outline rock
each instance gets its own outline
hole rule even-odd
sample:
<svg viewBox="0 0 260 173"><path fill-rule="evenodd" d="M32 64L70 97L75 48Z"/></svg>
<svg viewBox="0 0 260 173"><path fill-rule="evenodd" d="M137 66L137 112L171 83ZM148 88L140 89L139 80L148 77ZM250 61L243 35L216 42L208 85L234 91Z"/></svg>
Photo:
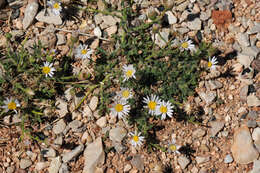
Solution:
<svg viewBox="0 0 260 173"><path fill-rule="evenodd" d="M109 37L110 35L110 37L117 32L117 27L118 26L114 25L112 26L111 26L105 29L105 33L106 31Z"/></svg>
<svg viewBox="0 0 260 173"><path fill-rule="evenodd" d="M236 33L236 38L238 42L240 45L245 47L250 46L250 44L248 34L242 33L238 33L237 35Z"/></svg>
<svg viewBox="0 0 260 173"><path fill-rule="evenodd" d="M94 16L94 20L96 24L97 25L101 24L103 20L102 17L103 17L102 13L99 13Z"/></svg>
<svg viewBox="0 0 260 173"><path fill-rule="evenodd" d="M26 154L31 160L32 161L34 162L36 160L37 156L38 155L34 152L28 150L27 152L26 150Z"/></svg>
<svg viewBox="0 0 260 173"><path fill-rule="evenodd" d="M235 130L234 136L234 140L233 144L231 148L231 151L235 161L240 164L247 164L252 162L256 159L257 159L259 154L255 148L254 148L250 132L247 126L243 125L243 126Z"/></svg>
<svg viewBox="0 0 260 173"><path fill-rule="evenodd" d="M103 11L104 11L106 7L105 3L101 0L98 0L97 2L98 10Z"/></svg>
<svg viewBox="0 0 260 173"><path fill-rule="evenodd" d="M167 42L169 41L168 39L169 35L169 31L168 29L164 29L161 33L160 31L160 36L159 34L155 34L155 44L159 46L161 48L165 46L166 46ZM152 35L152 39L154 40L154 38Z"/></svg>
<svg viewBox="0 0 260 173"><path fill-rule="evenodd" d="M63 153L62 161L66 163L70 161L80 154L84 149L84 144L83 146L82 144L78 146L71 151L64 154Z"/></svg>
<svg viewBox="0 0 260 173"><path fill-rule="evenodd" d="M56 34L57 38L58 42L57 40L57 45L61 45L66 44L66 36L65 38L64 34Z"/></svg>
<svg viewBox="0 0 260 173"><path fill-rule="evenodd" d="M197 164L199 164L204 163L209 161L210 159L210 157L208 156L204 157L200 156L196 156L196 159L195 157Z"/></svg>
<svg viewBox="0 0 260 173"><path fill-rule="evenodd" d="M21 169L25 169L31 166L32 165L32 161L28 159L21 159L20 162L20 167Z"/></svg>
<svg viewBox="0 0 260 173"><path fill-rule="evenodd" d="M52 158L50 165L48 169L49 173L58 173L59 171L59 169L62 163L61 164L61 159L59 155L58 157L54 158Z"/></svg>
<svg viewBox="0 0 260 173"><path fill-rule="evenodd" d="M181 12L185 10L186 9L190 2L188 1L184 1L186 2L182 3L176 7L176 10Z"/></svg>
<svg viewBox="0 0 260 173"><path fill-rule="evenodd" d="M50 163L48 162L37 162L35 166L35 169L38 171L42 171L40 170L44 169L48 167Z"/></svg>
<svg viewBox="0 0 260 173"><path fill-rule="evenodd" d="M56 134L59 134L63 132L66 126L66 125L63 119L60 120L55 124L53 128L53 132Z"/></svg>
<svg viewBox="0 0 260 173"><path fill-rule="evenodd" d="M77 120L74 120L68 124L68 127L72 129L73 132L77 132L78 130L83 124L81 121Z"/></svg>
<svg viewBox="0 0 260 173"><path fill-rule="evenodd" d="M89 106L92 111L95 111L98 105L98 97L97 96L93 96L90 101Z"/></svg>
<svg viewBox="0 0 260 173"><path fill-rule="evenodd" d="M198 138L203 137L206 133L206 131L202 129L198 129L192 132L192 137L194 138Z"/></svg>
<svg viewBox="0 0 260 173"><path fill-rule="evenodd" d="M99 137L92 143L88 145L84 152L84 157L85 161L84 166L83 173L90 173L94 172L97 165L102 164L104 163L105 159L105 154L103 150L102 141L101 137Z"/></svg>
<svg viewBox="0 0 260 173"><path fill-rule="evenodd" d="M54 144L57 145L62 145L63 143L63 139L62 135L61 135L57 136L58 137L54 140Z"/></svg>
<svg viewBox="0 0 260 173"><path fill-rule="evenodd" d="M124 170L122 171L126 172L129 172L132 168L133 167L129 164L127 164L124 166Z"/></svg>
<svg viewBox="0 0 260 173"><path fill-rule="evenodd" d="M253 164L253 169L248 173L259 173L260 171L260 160L255 160Z"/></svg>
<svg viewBox="0 0 260 173"><path fill-rule="evenodd" d="M251 107L256 106L256 107L260 105L260 100L256 97L254 93L253 93L248 96L247 97L247 103L249 107Z"/></svg>
<svg viewBox="0 0 260 173"><path fill-rule="evenodd" d="M23 29L26 30L32 23L38 11L38 9L39 5L37 0L30 0L27 5L24 13L23 24Z"/></svg>
<svg viewBox="0 0 260 173"><path fill-rule="evenodd" d="M209 19L211 15L211 10L208 10L205 12L202 11L200 14L200 19L203 21L205 21Z"/></svg>
<svg viewBox="0 0 260 173"><path fill-rule="evenodd" d="M260 49L260 48L259 48L255 46L252 46L248 47L242 47L242 52L241 53L245 55L251 56L255 58L259 55Z"/></svg>
<svg viewBox="0 0 260 173"><path fill-rule="evenodd" d="M257 122L254 120L248 120L247 123L247 127L251 128L255 128L257 126Z"/></svg>
<svg viewBox="0 0 260 173"><path fill-rule="evenodd" d="M49 24L60 25L62 24L62 20L60 16L58 15L53 14L51 10L51 9L48 8L47 10L47 14L49 14L45 16L44 14L44 10L43 10L37 14L36 19L41 22L47 23Z"/></svg>
<svg viewBox="0 0 260 173"><path fill-rule="evenodd" d="M12 30L10 33L12 36L11 40L14 41L17 39L21 38L24 34L24 31L20 30Z"/></svg>
<svg viewBox="0 0 260 173"><path fill-rule="evenodd" d="M56 44L57 39L55 34L53 33L48 33L44 34L40 34L38 37L38 38L41 43L43 47L48 48L46 47L50 48L54 48ZM61 100L60 98L59 100Z"/></svg>
<svg viewBox="0 0 260 173"><path fill-rule="evenodd" d="M133 157L131 161L131 164L135 167L140 171L143 172L144 168L144 163L142 157L141 159L141 155L137 155L133 156Z"/></svg>
<svg viewBox="0 0 260 173"><path fill-rule="evenodd" d="M14 173L15 169L15 167L13 166L9 167L7 167L6 172L7 173ZM0 0L0 4L1 2L1 0ZM0 6L1 8L1 3Z"/></svg>
<svg viewBox="0 0 260 173"><path fill-rule="evenodd" d="M260 128L258 127L256 128L255 128L252 134L252 139L254 140L254 144L256 147L259 153L260 151Z"/></svg>
<svg viewBox="0 0 260 173"><path fill-rule="evenodd" d="M98 37L101 37L102 36L102 32L100 28L101 27L96 27L94 30L94 35Z"/></svg>
<svg viewBox="0 0 260 173"><path fill-rule="evenodd" d="M180 156L178 159L178 163L181 167L182 170L185 169L190 162L190 160L184 156Z"/></svg>
<svg viewBox="0 0 260 173"><path fill-rule="evenodd" d="M0 38L0 48L5 48L7 45L7 38L3 35L1 33Z"/></svg>
<svg viewBox="0 0 260 173"><path fill-rule="evenodd" d="M219 131L223 129L225 123L221 121L212 121L211 123L210 121L211 130L210 128L210 133L212 137L216 136Z"/></svg>
<svg viewBox="0 0 260 173"><path fill-rule="evenodd" d="M227 163L232 163L233 161L233 159L231 155L230 154L226 155L226 156L224 160L224 163L229 164Z"/></svg>
<svg viewBox="0 0 260 173"><path fill-rule="evenodd" d="M214 91L210 91L208 92L204 93L206 92L199 92L198 94L202 100L206 102L207 106L208 105L212 104L216 97L216 92Z"/></svg>
<svg viewBox="0 0 260 173"><path fill-rule="evenodd" d="M103 117L99 118L96 122L97 125L102 128L106 126L107 122L106 117Z"/></svg>
<svg viewBox="0 0 260 173"><path fill-rule="evenodd" d="M56 151L52 148L45 148L47 149L43 149L41 152L43 155L43 157L56 157Z"/></svg>
<svg viewBox="0 0 260 173"><path fill-rule="evenodd" d="M173 14L171 11L168 11L165 13L167 16L169 24L173 24L177 23L177 19Z"/></svg>
<svg viewBox="0 0 260 173"><path fill-rule="evenodd" d="M246 102L247 101L248 89L249 88L248 85L246 85L240 89L240 94L239 92L240 99L241 101Z"/></svg>
<svg viewBox="0 0 260 173"><path fill-rule="evenodd" d="M207 89L208 88L211 90L215 90L221 88L222 88L223 84L220 82L216 80L209 80L208 82L207 80L205 84Z"/></svg>
<svg viewBox="0 0 260 173"><path fill-rule="evenodd" d="M60 166L59 173L70 173L69 169L66 163L64 163Z"/></svg>
<svg viewBox="0 0 260 173"><path fill-rule="evenodd" d="M256 24L258 25L255 25L248 30L247 33L248 34L253 34L260 33L260 24Z"/></svg>
<svg viewBox="0 0 260 173"><path fill-rule="evenodd" d="M106 16L102 16L103 23L108 26L116 26L117 21L113 16L107 15Z"/></svg>
<svg viewBox="0 0 260 173"><path fill-rule="evenodd" d="M256 59L252 61L251 66L254 70L256 70L260 72L260 60L258 59Z"/></svg>
<svg viewBox="0 0 260 173"><path fill-rule="evenodd" d="M199 171L197 167L195 166L191 169L191 173L198 173Z"/></svg>
<svg viewBox="0 0 260 173"><path fill-rule="evenodd" d="M248 116L249 119L256 120L258 117L258 115L256 111L249 111Z"/></svg>
<svg viewBox="0 0 260 173"><path fill-rule="evenodd" d="M83 117L92 117L93 115L93 111L90 109L89 105L85 105L83 109Z"/></svg>
<svg viewBox="0 0 260 173"><path fill-rule="evenodd" d="M251 67L250 66L250 65L252 62L254 58L254 57L242 54L243 53L239 53L237 57L237 59L240 64L245 66L245 68Z"/></svg>
<svg viewBox="0 0 260 173"><path fill-rule="evenodd" d="M202 23L200 19L198 18L195 19L195 20L187 22L187 27L192 30L201 30Z"/></svg>
<svg viewBox="0 0 260 173"><path fill-rule="evenodd" d="M112 140L113 142L117 142L120 143L126 135L127 131L122 127L118 127L111 129L109 133L109 137L111 141Z"/></svg>

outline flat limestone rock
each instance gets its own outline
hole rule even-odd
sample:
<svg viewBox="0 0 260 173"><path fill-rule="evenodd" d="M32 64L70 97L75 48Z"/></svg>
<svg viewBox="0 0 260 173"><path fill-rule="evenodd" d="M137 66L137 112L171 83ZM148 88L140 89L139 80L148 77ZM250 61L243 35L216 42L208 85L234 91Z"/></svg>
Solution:
<svg viewBox="0 0 260 173"><path fill-rule="evenodd" d="M37 20L41 22L47 23L49 24L60 25L62 24L62 20L60 16L58 15L53 14L50 9L47 9L46 15L44 15L44 10L41 11L41 13L40 11L36 17Z"/></svg>

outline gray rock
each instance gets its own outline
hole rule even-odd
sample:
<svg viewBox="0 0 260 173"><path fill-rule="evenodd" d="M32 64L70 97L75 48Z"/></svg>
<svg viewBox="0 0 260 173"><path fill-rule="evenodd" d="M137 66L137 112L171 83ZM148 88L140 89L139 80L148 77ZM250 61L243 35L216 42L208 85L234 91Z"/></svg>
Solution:
<svg viewBox="0 0 260 173"><path fill-rule="evenodd" d="M59 171L59 173L70 173L69 169L66 163L63 163L60 168Z"/></svg>
<svg viewBox="0 0 260 173"><path fill-rule="evenodd" d="M112 143L112 144L115 149L117 153L122 154L124 154L122 153L128 149L120 143L116 142L117 143L113 142Z"/></svg>
<svg viewBox="0 0 260 173"><path fill-rule="evenodd" d="M94 172L97 165L102 164L104 163L105 159L105 154L103 150L102 141L101 137L99 137L92 143L88 145L84 152L84 156L85 160L84 166L83 173L90 173Z"/></svg>
<svg viewBox="0 0 260 173"><path fill-rule="evenodd" d="M211 10L208 10L205 12L202 11L200 14L200 18L203 22L204 21L208 20L211 16Z"/></svg>
<svg viewBox="0 0 260 173"><path fill-rule="evenodd" d="M260 151L260 128L258 127L256 128L255 128L252 134L252 139L254 140L254 144L256 147L259 153Z"/></svg>
<svg viewBox="0 0 260 173"><path fill-rule="evenodd" d="M66 43L66 38L64 34L56 34L57 38L58 41L57 42L58 47L60 45L62 45Z"/></svg>
<svg viewBox="0 0 260 173"><path fill-rule="evenodd" d="M167 44L169 40L168 39L169 35L169 31L168 29L164 29L161 33L160 31L160 36L159 34L155 34L155 44L159 46L161 48L165 46L167 45L165 44ZM152 37L153 39L154 41L154 37Z"/></svg>
<svg viewBox="0 0 260 173"><path fill-rule="evenodd" d="M112 140L114 142L118 142L120 143L126 135L127 131L122 127L118 127L111 129L109 133L109 137L111 141Z"/></svg>
<svg viewBox="0 0 260 173"><path fill-rule="evenodd" d="M38 7L39 7L38 1L33 1L35 2L31 2L27 4L24 14L23 23L23 29L26 30L32 23L38 11Z"/></svg>
<svg viewBox="0 0 260 173"><path fill-rule="evenodd" d="M255 58L259 55L260 49L260 48L259 48L255 46L252 46L248 47L242 47L242 52L241 53L245 55L251 56Z"/></svg>
<svg viewBox="0 0 260 173"><path fill-rule="evenodd" d="M105 25L109 26L113 26L116 25L117 21L113 16L107 15L106 16L102 16L102 19Z"/></svg>
<svg viewBox="0 0 260 173"><path fill-rule="evenodd" d="M24 35L24 31L20 30L12 30L10 33L12 36L11 40L14 41L15 41L15 39L22 37Z"/></svg>
<svg viewBox="0 0 260 173"><path fill-rule="evenodd" d="M254 120L248 120L247 123L247 127L251 128L255 128L257 126L257 122Z"/></svg>
<svg viewBox="0 0 260 173"><path fill-rule="evenodd" d="M106 117L104 116L100 118L96 121L96 123L97 125L102 128L106 126L107 122Z"/></svg>
<svg viewBox="0 0 260 173"><path fill-rule="evenodd" d="M185 169L190 162L190 160L184 156L180 156L178 159L178 163L180 166L182 170Z"/></svg>
<svg viewBox="0 0 260 173"><path fill-rule="evenodd" d="M117 25L112 25L114 26L111 26L105 29L105 32L107 32L108 36L111 36L117 32Z"/></svg>
<svg viewBox="0 0 260 173"><path fill-rule="evenodd" d="M210 121L211 130L210 128L210 133L212 137L216 136L218 132L222 130L224 126L225 123L221 121L212 121L211 123Z"/></svg>
<svg viewBox="0 0 260 173"><path fill-rule="evenodd" d="M247 33L248 34L253 34L260 33L260 24L256 24L258 25L255 25L248 30Z"/></svg>
<svg viewBox="0 0 260 173"><path fill-rule="evenodd" d="M20 161L20 165L19 163L21 169L25 169L31 166L32 165L32 161L28 159L21 159Z"/></svg>
<svg viewBox="0 0 260 173"><path fill-rule="evenodd" d="M249 119L256 120L258 117L258 115L256 111L249 111L248 116Z"/></svg>
<svg viewBox="0 0 260 173"><path fill-rule="evenodd" d="M238 33L236 36L236 38L239 44L244 47L250 46L250 44L248 34L242 33Z"/></svg>
<svg viewBox="0 0 260 173"><path fill-rule="evenodd" d="M84 149L84 144L83 146L82 144L78 146L71 151L64 154L63 153L62 161L66 163L70 161L80 154Z"/></svg>
<svg viewBox="0 0 260 173"><path fill-rule="evenodd" d="M139 171L143 172L144 168L144 163L142 157L141 159L141 155L136 155L132 158L131 163L134 167L136 167Z"/></svg>
<svg viewBox="0 0 260 173"><path fill-rule="evenodd" d="M77 130L84 124L80 121L78 120L74 120L68 124L68 127L72 129L73 132L79 131Z"/></svg>
<svg viewBox="0 0 260 173"><path fill-rule="evenodd" d="M54 140L54 144L57 145L62 145L63 143L63 137L64 136L61 135L57 136L58 137Z"/></svg>
<svg viewBox="0 0 260 173"><path fill-rule="evenodd" d="M173 24L177 23L177 19L173 14L171 11L168 11L165 13L167 16L169 24Z"/></svg>
<svg viewBox="0 0 260 173"><path fill-rule="evenodd" d="M233 49L239 52L242 50L240 46L236 41L232 46Z"/></svg>
<svg viewBox="0 0 260 173"><path fill-rule="evenodd" d="M7 173L13 173L15 171L15 167L13 166L9 167L7 167L6 172ZM0 1L0 8L1 6L1 0Z"/></svg>
<svg viewBox="0 0 260 173"><path fill-rule="evenodd" d="M53 132L56 134L59 134L63 132L66 126L66 124L62 118L61 120L60 120L55 124L53 128Z"/></svg>
<svg viewBox="0 0 260 173"><path fill-rule="evenodd" d="M203 137L206 133L206 131L202 129L198 129L192 132L192 137L194 138L198 138Z"/></svg>
<svg viewBox="0 0 260 173"><path fill-rule="evenodd" d="M202 23L200 19L198 18L195 19L195 20L187 22L187 27L192 30L201 30Z"/></svg>
<svg viewBox="0 0 260 173"><path fill-rule="evenodd" d="M64 117L68 112L68 106L66 101L62 99L58 98L57 99L55 105L56 105L58 109L57 110L58 114L59 112L60 117Z"/></svg>
<svg viewBox="0 0 260 173"><path fill-rule="evenodd" d="M220 82L216 80L209 80L208 82L207 80L205 84L207 88L211 90L215 90L221 88L222 88L223 84Z"/></svg>
<svg viewBox="0 0 260 173"><path fill-rule="evenodd" d="M189 29L187 28L178 28L177 31L181 34L185 34L189 32Z"/></svg>
<svg viewBox="0 0 260 173"><path fill-rule="evenodd" d="M213 103L213 102L216 98L216 92L214 91L210 91L208 92L204 93L206 92L199 92L198 94L202 100L206 102L207 105L209 105Z"/></svg>
<svg viewBox="0 0 260 173"><path fill-rule="evenodd" d="M241 101L246 102L247 101L248 89L248 85L244 85L246 86L242 87L239 94L240 98Z"/></svg>
<svg viewBox="0 0 260 173"><path fill-rule="evenodd" d="M49 173L58 173L61 165L62 163L61 164L61 159L59 155L58 157L54 158L52 158L50 165L48 169Z"/></svg>
<svg viewBox="0 0 260 173"><path fill-rule="evenodd" d="M62 20L60 16L58 15L53 14L51 11L51 9L47 9L47 10L48 15L45 16L44 14L44 10L43 10L37 14L36 19L41 22L47 23L49 24L60 25L62 24Z"/></svg>
<svg viewBox="0 0 260 173"><path fill-rule="evenodd" d="M94 30L94 35L98 37L101 37L102 36L102 32L100 28L101 27L96 27Z"/></svg>
<svg viewBox="0 0 260 173"><path fill-rule="evenodd" d="M210 157L208 156L202 157L204 156L196 156L195 161L196 159L197 164L201 164L209 161L210 159Z"/></svg>
<svg viewBox="0 0 260 173"><path fill-rule="evenodd" d="M254 148L252 139L250 133L250 132L247 126L243 125L243 126L235 130L233 143L231 149L231 151L235 161L240 164L247 164L252 162L256 159L257 159L259 155L258 151Z"/></svg>
<svg viewBox="0 0 260 173"><path fill-rule="evenodd" d="M101 24L103 20L102 17L103 15L100 13L99 13L94 16L94 20L96 24L97 25Z"/></svg>
<svg viewBox="0 0 260 173"><path fill-rule="evenodd" d="M254 107L260 106L260 101L257 96L254 95L256 94L249 94L251 95L247 96L247 103L249 107L251 107L256 106Z"/></svg>
<svg viewBox="0 0 260 173"><path fill-rule="evenodd" d="M252 62L254 58L254 57L240 53L237 55L237 59L238 61L242 66L243 64L245 68L250 67L250 65Z"/></svg>
<svg viewBox="0 0 260 173"><path fill-rule="evenodd" d="M177 6L176 10L181 12L185 10L189 4L190 2L189 1L185 1L185 2L180 4L180 5Z"/></svg>
<svg viewBox="0 0 260 173"><path fill-rule="evenodd" d="M90 101L89 106L92 111L95 111L98 105L98 97L97 96L93 96Z"/></svg>
<svg viewBox="0 0 260 173"><path fill-rule="evenodd" d="M43 149L41 152L43 155L43 157L56 157L56 151L52 148L45 148L47 149Z"/></svg>
<svg viewBox="0 0 260 173"><path fill-rule="evenodd" d="M42 171L40 170L44 169L48 167L50 163L48 162L37 162L35 166L35 169L38 171Z"/></svg>
<svg viewBox="0 0 260 173"><path fill-rule="evenodd" d="M259 173L260 171L260 160L255 160L253 164L253 169L248 173Z"/></svg>
<svg viewBox="0 0 260 173"><path fill-rule="evenodd" d="M232 163L233 161L233 157L229 154L225 156L227 157L224 158L224 163L229 164L227 163Z"/></svg>

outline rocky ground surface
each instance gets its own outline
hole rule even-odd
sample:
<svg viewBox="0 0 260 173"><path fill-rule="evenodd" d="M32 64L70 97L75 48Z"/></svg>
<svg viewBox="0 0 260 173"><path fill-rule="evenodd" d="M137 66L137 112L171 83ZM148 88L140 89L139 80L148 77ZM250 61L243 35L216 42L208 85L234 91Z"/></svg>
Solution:
<svg viewBox="0 0 260 173"><path fill-rule="evenodd" d="M202 74L200 83L197 89L196 104L203 106L204 112L202 125L197 125L190 123L177 122L174 118L159 122L163 128L157 131L156 135L162 146L167 146L171 137L175 137L178 145L187 146L189 155L161 152L149 152L145 150L132 147L128 140L128 132L133 128L123 121L118 121L108 115L100 117L97 113L98 98L94 96L84 103L82 111L73 111L81 97L72 95L67 91L62 98L57 98L56 103L60 109L56 113L61 117L50 124L43 124L41 128L48 138L48 142L39 144L32 143L29 139L18 141L21 131L19 127L11 125L17 119L6 116L0 126L0 172L12 173L17 172L41 172L60 173L73 172L77 173L84 172L106 172L110 173L119 172L135 173L140 172L151 172L155 173L168 172L203 173L211 172L236 173L248 172L255 173L260 173L260 161L259 157L260 149L260 72L260 61L259 57L260 47L260 0L235 0L231 1L211 0L177 0L171 10L166 13L170 25L162 30L162 35L168 36L171 29L195 39L201 36L204 41L211 42L222 52L218 57L225 60L226 64L218 65L216 71ZM0 24L1 28L0 41L0 47L4 49L6 40L4 34L9 32L13 34L13 39L28 35L28 41L25 46L30 52L32 44L39 40L50 48L58 49L57 59L69 52L68 40L72 37L71 31L78 30L83 33L79 38L84 41L88 38L87 33L99 37L92 43L91 48L95 49L101 44L106 43L105 39L110 39L111 35L120 32L117 25L118 19L111 16L107 16L99 13L93 16L89 16L84 12L80 12L80 20L64 22L59 16L43 16L43 12L36 9L32 10L30 14L26 14L27 1L0 0L0 5L4 3L0 12ZM144 0L140 2L143 13L137 19L148 22L147 12L152 6L160 13L161 1L148 1ZM92 7L101 10L105 8L102 1L98 0L97 5ZM72 115L71 120L63 118L68 112ZM111 6L118 4L117 0L111 0ZM160 38L156 38L155 42L160 46ZM75 64L75 71L82 70ZM86 5L88 1L83 1Z"/></svg>

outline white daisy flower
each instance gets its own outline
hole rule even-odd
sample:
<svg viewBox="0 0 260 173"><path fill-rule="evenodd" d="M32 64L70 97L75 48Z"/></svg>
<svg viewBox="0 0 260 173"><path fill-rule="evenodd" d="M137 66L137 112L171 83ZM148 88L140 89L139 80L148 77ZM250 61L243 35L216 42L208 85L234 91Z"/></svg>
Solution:
<svg viewBox="0 0 260 173"><path fill-rule="evenodd" d="M208 64L208 68L212 69L216 69L216 65L218 62L217 63L217 58L215 56L211 59L210 57L208 62L207 66Z"/></svg>
<svg viewBox="0 0 260 173"><path fill-rule="evenodd" d="M48 77L53 77L54 71L56 71L54 67L52 67L53 65L53 63L50 63L46 61L45 63L44 61L44 66L42 67L42 71L45 75L46 77L50 76Z"/></svg>
<svg viewBox="0 0 260 173"><path fill-rule="evenodd" d="M176 141L175 138L172 138L172 140L168 146L168 152L173 153L181 154L180 153L178 150L182 147L178 145L176 145Z"/></svg>
<svg viewBox="0 0 260 173"><path fill-rule="evenodd" d="M51 8L52 12L56 15L60 15L61 9L62 11L61 3L54 0L51 0L47 2L48 4Z"/></svg>
<svg viewBox="0 0 260 173"><path fill-rule="evenodd" d="M195 46L192 42L192 40L188 40L188 38L187 38L183 41L182 42L180 46L180 48L182 51L185 50L195 51Z"/></svg>
<svg viewBox="0 0 260 173"><path fill-rule="evenodd" d="M132 90L131 90L128 88L123 88L123 86L118 94L117 94L119 98L124 100L128 100L128 99L133 97Z"/></svg>
<svg viewBox="0 0 260 173"><path fill-rule="evenodd" d="M167 116L172 117L173 111L172 109L173 107L169 101L165 102L166 101L161 101L157 107L156 108L155 114L157 115L161 115L161 120L164 120L166 117L166 115L169 115Z"/></svg>
<svg viewBox="0 0 260 173"><path fill-rule="evenodd" d="M133 65L124 65L123 68L124 78L123 82L128 80L130 78L136 78L135 75L136 70L134 69Z"/></svg>
<svg viewBox="0 0 260 173"><path fill-rule="evenodd" d="M154 115L156 110L156 108L160 103L160 98L159 100L158 96L152 94L151 97L148 97L147 95L146 99L145 97L143 102L148 105L145 106L144 107L149 109L149 114Z"/></svg>
<svg viewBox="0 0 260 173"><path fill-rule="evenodd" d="M144 141L144 137L142 135L141 137L141 132L137 133L137 131L134 132L136 133L131 132L128 134L130 134L132 139L131 139L130 143L131 141L131 143L134 147L139 146L141 146L142 145Z"/></svg>
<svg viewBox="0 0 260 173"><path fill-rule="evenodd" d="M88 49L88 45L84 45L80 44L76 49L76 57L83 59L87 58L90 59L91 59L91 55L93 54L94 50L90 49Z"/></svg>
<svg viewBox="0 0 260 173"><path fill-rule="evenodd" d="M127 104L125 100L118 100L112 105L111 112L112 116L118 116L119 119L124 118L124 116L127 116L130 110L130 105Z"/></svg>
<svg viewBox="0 0 260 173"><path fill-rule="evenodd" d="M13 99L11 96L11 98L7 98L4 102L5 105L1 107L6 110L3 111L8 112L10 110L14 110L16 114L17 112L16 108L21 106L18 100L17 99Z"/></svg>

